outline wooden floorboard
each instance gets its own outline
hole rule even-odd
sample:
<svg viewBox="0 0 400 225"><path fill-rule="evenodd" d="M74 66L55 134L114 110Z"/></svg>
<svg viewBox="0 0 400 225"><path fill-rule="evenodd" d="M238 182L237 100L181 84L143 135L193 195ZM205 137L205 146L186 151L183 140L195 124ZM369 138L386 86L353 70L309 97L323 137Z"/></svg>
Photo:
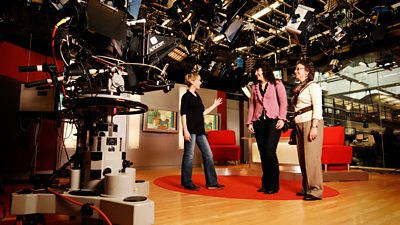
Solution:
<svg viewBox="0 0 400 225"><path fill-rule="evenodd" d="M309 225L332 224L381 224L394 225L400 224L400 175L369 173L369 181L328 182L324 183L340 192L338 196L314 202L305 202L301 200L271 200L267 201L253 200L242 200L210 197L187 194L169 191L154 185L151 186L150 197L155 203L155 216L156 224L224 224L228 225L237 224L300 224ZM179 174L179 169L161 171L138 171L139 176L151 180L161 176Z"/></svg>
<svg viewBox="0 0 400 225"><path fill-rule="evenodd" d="M373 172L369 172L369 180L365 181L328 182L324 183L340 192L339 196L323 199L322 201L306 202L299 200L243 200L203 196L170 191L154 185L153 181L159 177L169 175L180 175L179 168L171 168L167 169L137 169L137 179L142 179L150 181L150 199L155 202L155 225L199 225L207 224L230 225L242 224L251 225L269 224L284 225L290 224L303 225L318 225L322 224L333 225L400 225L400 174L382 174ZM66 221L66 217L46 216L47 225L62 225L79 224L79 220L74 222ZM14 218L9 215L0 223L7 225L12 224ZM201 173L201 168L195 168L193 173Z"/></svg>
<svg viewBox="0 0 400 225"><path fill-rule="evenodd" d="M368 180L368 173L364 171L357 169L352 169L348 171L346 170L333 170L323 171L323 178L324 182L337 181L364 181ZM246 165L242 166L217 166L216 170L218 175L239 175L258 176L262 176L261 166L258 164L254 164L251 166ZM295 181L301 181L302 179L300 168L298 165L280 165L280 179L284 180Z"/></svg>

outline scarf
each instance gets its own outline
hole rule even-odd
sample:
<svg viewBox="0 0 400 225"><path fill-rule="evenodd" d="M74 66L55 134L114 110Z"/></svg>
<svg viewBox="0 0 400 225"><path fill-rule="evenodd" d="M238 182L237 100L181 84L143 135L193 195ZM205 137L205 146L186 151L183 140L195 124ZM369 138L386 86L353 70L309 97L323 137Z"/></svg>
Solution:
<svg viewBox="0 0 400 225"><path fill-rule="evenodd" d="M308 82L304 82L300 83L297 87L294 88L292 92L293 96L291 100L292 104L295 105L296 105L298 99L298 95L307 87L314 81L310 81Z"/></svg>

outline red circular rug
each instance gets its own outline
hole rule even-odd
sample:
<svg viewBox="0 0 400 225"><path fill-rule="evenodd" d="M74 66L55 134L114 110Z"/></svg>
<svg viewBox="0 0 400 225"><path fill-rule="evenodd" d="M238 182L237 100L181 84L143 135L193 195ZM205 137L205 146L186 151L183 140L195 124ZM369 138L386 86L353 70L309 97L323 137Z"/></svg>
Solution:
<svg viewBox="0 0 400 225"><path fill-rule="evenodd" d="M254 176L218 176L219 183L225 185L224 190L208 190L205 186L205 178L203 174L194 174L192 177L193 182L201 187L199 191L192 191L184 189L180 184L180 175L165 176L155 179L153 184L166 189L186 193L209 196L230 198L243 199L270 200L301 200L302 196L296 196L296 192L301 191L301 183L293 181L280 180L280 189L278 193L274 194L266 194L257 192L257 190L260 186L260 177ZM333 197L340 193L334 189L324 185L324 191L323 198Z"/></svg>

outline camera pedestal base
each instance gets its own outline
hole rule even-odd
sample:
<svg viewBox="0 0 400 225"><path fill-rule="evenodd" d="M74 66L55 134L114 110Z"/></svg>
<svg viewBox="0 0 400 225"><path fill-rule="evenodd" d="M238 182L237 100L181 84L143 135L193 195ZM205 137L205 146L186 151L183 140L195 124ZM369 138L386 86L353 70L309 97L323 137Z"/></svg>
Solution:
<svg viewBox="0 0 400 225"><path fill-rule="evenodd" d="M89 203L98 208L106 215L113 224L126 225L148 225L154 223L154 202L146 198L142 201L130 202L123 200L126 198L113 198L97 196L79 196L66 193L62 195L84 204ZM22 193L13 193L12 195L11 214L19 216L38 214L55 214L75 216L81 216L81 206L73 203L65 199L54 194L43 191L26 194ZM99 212L93 209L93 214L87 218L102 220L103 219Z"/></svg>

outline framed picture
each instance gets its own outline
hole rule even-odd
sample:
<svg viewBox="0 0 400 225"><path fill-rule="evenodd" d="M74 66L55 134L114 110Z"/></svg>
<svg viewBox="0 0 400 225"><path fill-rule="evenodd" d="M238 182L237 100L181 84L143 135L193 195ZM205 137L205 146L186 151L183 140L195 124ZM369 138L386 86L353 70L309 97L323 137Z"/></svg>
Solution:
<svg viewBox="0 0 400 225"><path fill-rule="evenodd" d="M219 130L220 128L220 115L208 114L206 115L204 115L204 123L205 131L207 132L211 130Z"/></svg>
<svg viewBox="0 0 400 225"><path fill-rule="evenodd" d="M175 111L168 110L154 109L150 109L144 114L143 115L143 131L150 132L159 132L176 133L178 132L177 125L177 117L178 113Z"/></svg>

